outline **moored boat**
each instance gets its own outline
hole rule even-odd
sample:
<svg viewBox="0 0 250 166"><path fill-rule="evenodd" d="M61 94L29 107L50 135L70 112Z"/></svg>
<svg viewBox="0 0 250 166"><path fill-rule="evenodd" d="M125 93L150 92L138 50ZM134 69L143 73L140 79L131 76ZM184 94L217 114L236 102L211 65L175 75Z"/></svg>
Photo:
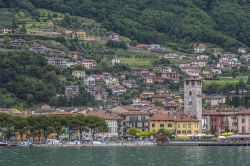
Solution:
<svg viewBox="0 0 250 166"><path fill-rule="evenodd" d="M3 147L8 146L8 143L2 142L0 142L0 147Z"/></svg>
<svg viewBox="0 0 250 166"><path fill-rule="evenodd" d="M29 147L33 144L31 142L27 141L22 141L18 143L17 146L22 147Z"/></svg>

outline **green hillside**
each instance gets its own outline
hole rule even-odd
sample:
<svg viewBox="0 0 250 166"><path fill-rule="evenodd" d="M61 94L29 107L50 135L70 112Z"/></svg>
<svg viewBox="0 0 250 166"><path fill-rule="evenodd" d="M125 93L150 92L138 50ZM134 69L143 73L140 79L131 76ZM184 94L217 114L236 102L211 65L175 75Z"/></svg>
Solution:
<svg viewBox="0 0 250 166"><path fill-rule="evenodd" d="M65 13L69 13L73 15L82 16L95 19L105 25L108 29L129 37L139 42L148 43L158 43L167 44L171 42L178 43L189 43L193 41L201 41L216 44L225 48L230 49L236 48L243 45L250 46L250 9L249 11L250 2L246 0L231 0L229 1L215 0L157 0L153 1L149 0L121 0L123 1L113 0L102 1L100 0L69 0L65 1L59 0L14 0L10 1L4 0L0 0L0 7L25 8L35 13L37 7Z"/></svg>

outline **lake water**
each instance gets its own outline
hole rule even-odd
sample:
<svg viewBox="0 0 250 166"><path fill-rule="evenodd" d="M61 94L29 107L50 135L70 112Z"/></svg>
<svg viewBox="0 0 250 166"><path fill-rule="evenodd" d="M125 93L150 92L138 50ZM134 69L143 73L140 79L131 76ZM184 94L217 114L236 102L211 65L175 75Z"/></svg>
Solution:
<svg viewBox="0 0 250 166"><path fill-rule="evenodd" d="M0 166L80 166L140 166L193 166L250 166L250 147L74 147L67 147L35 148L36 147L28 149L16 148L0 148Z"/></svg>

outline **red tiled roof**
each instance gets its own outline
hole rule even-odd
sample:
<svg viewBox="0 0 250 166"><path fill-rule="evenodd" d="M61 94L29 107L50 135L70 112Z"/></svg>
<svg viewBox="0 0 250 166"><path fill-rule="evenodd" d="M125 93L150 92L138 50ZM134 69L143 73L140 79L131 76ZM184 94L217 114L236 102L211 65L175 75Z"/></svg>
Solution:
<svg viewBox="0 0 250 166"><path fill-rule="evenodd" d="M157 114L153 115L150 119L150 121L165 121L163 120L169 121L184 122L197 122L198 120L192 117L189 117L185 115L181 115L167 114Z"/></svg>
<svg viewBox="0 0 250 166"><path fill-rule="evenodd" d="M103 111L92 111L85 114L87 115L91 115L100 117L106 120L117 120L121 119L119 116L112 114L107 113Z"/></svg>

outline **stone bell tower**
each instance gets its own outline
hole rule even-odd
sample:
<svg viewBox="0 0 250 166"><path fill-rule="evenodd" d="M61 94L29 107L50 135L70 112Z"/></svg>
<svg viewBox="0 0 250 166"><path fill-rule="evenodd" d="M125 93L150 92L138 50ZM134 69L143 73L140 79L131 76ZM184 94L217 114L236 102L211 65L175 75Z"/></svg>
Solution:
<svg viewBox="0 0 250 166"><path fill-rule="evenodd" d="M199 133L203 132L202 131L202 79L199 77L189 77L184 80L184 112L186 115L190 115L198 119L199 121Z"/></svg>

